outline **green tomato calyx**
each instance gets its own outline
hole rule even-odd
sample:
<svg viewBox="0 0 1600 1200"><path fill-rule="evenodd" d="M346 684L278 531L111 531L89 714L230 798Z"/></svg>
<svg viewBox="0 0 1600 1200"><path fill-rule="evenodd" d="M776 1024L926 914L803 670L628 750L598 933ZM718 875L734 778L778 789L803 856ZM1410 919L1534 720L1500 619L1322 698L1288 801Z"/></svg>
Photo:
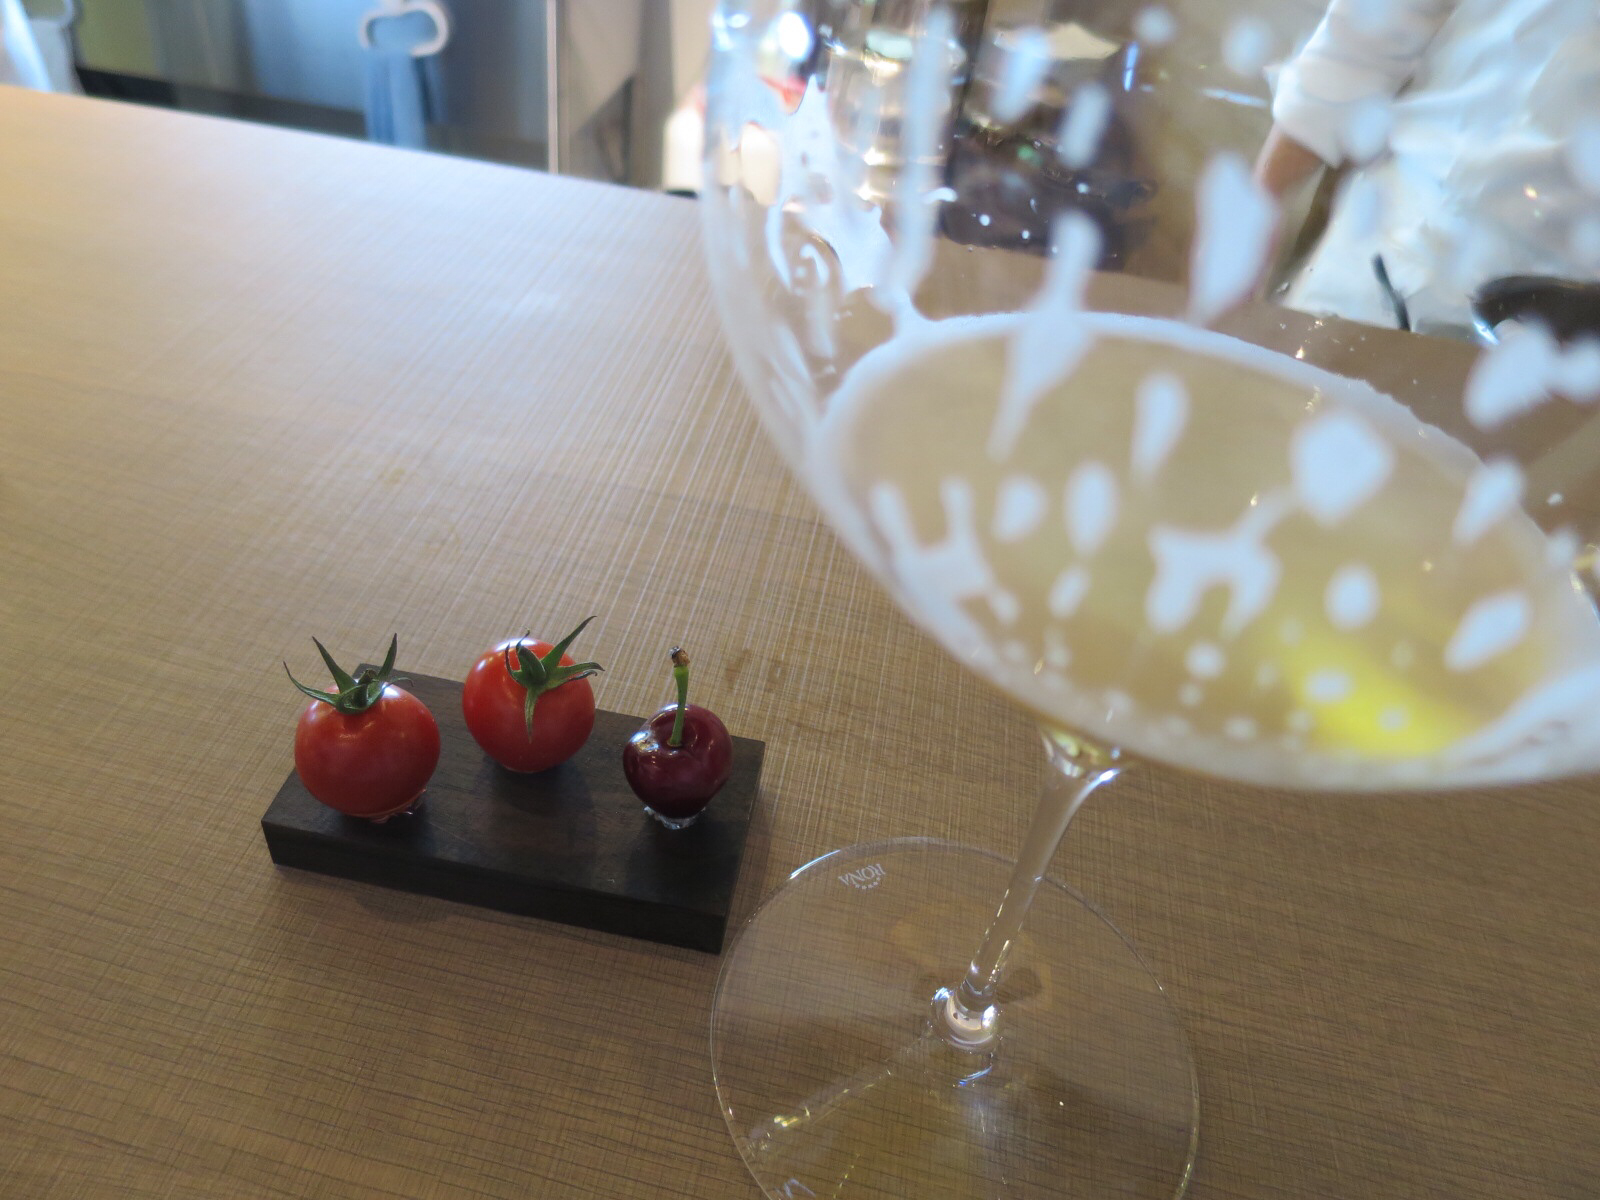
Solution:
<svg viewBox="0 0 1600 1200"><path fill-rule="evenodd" d="M573 641L593 619L592 614L541 657L537 656L520 640L505 650L505 663L510 676L525 689L525 720L528 737L532 739L534 711L539 696L572 681L589 677L604 669L592 660L564 667L560 661ZM525 631L523 638L531 638L531 632Z"/></svg>
<svg viewBox="0 0 1600 1200"><path fill-rule="evenodd" d="M353 677L339 666L319 640L313 640L336 685L337 692L333 693L309 687L296 680L285 661L284 668L291 682L300 691L314 700L328 704L339 712L352 715L365 711L374 705L382 695L385 686L398 681L391 678L397 652L397 633L392 638L382 666L376 669L365 667Z"/></svg>

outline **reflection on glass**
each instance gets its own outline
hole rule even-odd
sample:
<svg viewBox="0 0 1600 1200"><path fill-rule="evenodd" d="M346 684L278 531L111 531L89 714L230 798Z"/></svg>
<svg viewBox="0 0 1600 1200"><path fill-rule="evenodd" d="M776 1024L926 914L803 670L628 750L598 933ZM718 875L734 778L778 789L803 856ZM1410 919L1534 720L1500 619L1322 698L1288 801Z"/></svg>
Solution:
<svg viewBox="0 0 1600 1200"><path fill-rule="evenodd" d="M1593 401L1600 392L1600 348L1580 315L1536 325L1526 296L1561 280L1495 284L1483 271L1557 269L1479 253L1528 219L1492 202L1519 172L1523 198L1562 186L1594 207L1580 121L1545 127L1535 88L1503 123L1547 137L1546 153L1498 157L1488 191L1452 167L1439 219L1421 235L1381 178L1405 176L1406 105L1445 70L1428 57L1478 5L1336 3L1292 29L1278 6L1097 6L1097 10L829 3L728 5L720 15L708 121L707 247L731 345L774 440L837 530L917 624L1038 720L1052 771L1016 864L934 842L886 843L837 852L798 872L745 929L724 966L712 1031L719 1094L740 1151L769 1195L1177 1195L1186 1184L1196 1138L1195 1083L1183 1032L1158 985L1120 935L1080 898L1043 877L1078 807L1140 757L1226 779L1294 790L1440 788L1541 778L1600 766L1600 641L1585 550L1600 511ZM1410 64L1384 101L1315 79L1328 39L1354 21ZM1286 259L1295 304L1332 260L1373 302L1317 321L1259 299ZM1297 238L1280 202L1323 161L1350 164L1326 234ZM1307 95L1333 111L1341 142L1301 142ZM1475 364L1468 345L1376 329L1406 322L1488 342ZM1401 226L1431 245L1424 286L1398 240ZM1524 327L1494 326L1483 287ZM1286 59L1275 101L1265 79L1274 58Z"/></svg>

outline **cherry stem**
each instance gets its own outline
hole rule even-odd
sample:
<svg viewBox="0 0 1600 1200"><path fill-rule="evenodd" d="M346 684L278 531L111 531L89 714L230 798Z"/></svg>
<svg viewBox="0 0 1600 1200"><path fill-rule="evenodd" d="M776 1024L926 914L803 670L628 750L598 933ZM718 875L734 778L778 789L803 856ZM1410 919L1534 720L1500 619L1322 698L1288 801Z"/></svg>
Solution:
<svg viewBox="0 0 1600 1200"><path fill-rule="evenodd" d="M668 740L668 746L675 748L681 747L683 729L687 704L689 656L680 648L674 648L671 652L674 679L677 687L678 700L672 730Z"/></svg>

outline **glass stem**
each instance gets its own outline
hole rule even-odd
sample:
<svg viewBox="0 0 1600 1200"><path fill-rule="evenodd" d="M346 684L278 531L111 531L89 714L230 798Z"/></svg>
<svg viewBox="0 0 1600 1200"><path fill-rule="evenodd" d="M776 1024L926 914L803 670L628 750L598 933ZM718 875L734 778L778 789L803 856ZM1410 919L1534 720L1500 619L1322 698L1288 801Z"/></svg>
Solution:
<svg viewBox="0 0 1600 1200"><path fill-rule="evenodd" d="M965 975L957 987L940 989L934 999L936 1028L948 1040L968 1050L987 1049L997 1036L1000 1013L993 1001L1008 958L1018 938L1038 888L1070 823L1090 794L1120 775L1122 767L1114 754L1062 733L1041 729L1051 767L1036 810L1002 900Z"/></svg>

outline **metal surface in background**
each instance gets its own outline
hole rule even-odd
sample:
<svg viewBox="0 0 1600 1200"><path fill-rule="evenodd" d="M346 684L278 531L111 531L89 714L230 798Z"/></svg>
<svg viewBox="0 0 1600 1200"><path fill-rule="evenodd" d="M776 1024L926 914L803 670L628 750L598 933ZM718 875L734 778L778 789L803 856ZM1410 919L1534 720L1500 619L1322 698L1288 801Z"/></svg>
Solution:
<svg viewBox="0 0 1600 1200"><path fill-rule="evenodd" d="M419 59L428 149L646 186L661 182L661 124L701 75L707 50L711 0L544 0L438 0L449 20L443 47ZM373 21L417 11L414 0L80 0L70 36L78 71L90 93L357 137L368 133L370 51L361 40Z"/></svg>

